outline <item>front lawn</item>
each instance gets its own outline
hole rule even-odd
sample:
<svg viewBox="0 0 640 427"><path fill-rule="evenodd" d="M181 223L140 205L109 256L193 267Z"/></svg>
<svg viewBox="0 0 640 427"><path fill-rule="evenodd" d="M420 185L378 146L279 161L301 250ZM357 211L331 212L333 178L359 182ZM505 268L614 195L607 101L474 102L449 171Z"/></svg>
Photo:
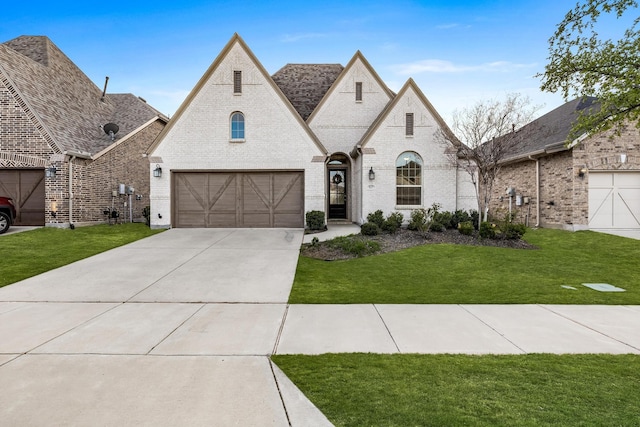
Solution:
<svg viewBox="0 0 640 427"><path fill-rule="evenodd" d="M138 223L125 223L116 225L100 225L84 227L78 227L73 230L46 227L29 231L0 236L0 258L2 262L2 274L0 274L0 287L25 279L79 260L140 239L157 233L163 230L151 230L148 226Z"/></svg>
<svg viewBox="0 0 640 427"><path fill-rule="evenodd" d="M521 304L534 303L557 304L640 304L640 270L637 266L640 258L640 241L594 232L571 232L547 229L527 230L524 239L540 249L532 250L446 244L429 244L395 252L342 261L324 261L300 256L289 303L299 303L458 304ZM600 292L584 287L581 283L607 283L627 290L625 292Z"/></svg>
<svg viewBox="0 0 640 427"><path fill-rule="evenodd" d="M640 386L640 357L632 355L558 355L536 354L512 356L420 355L327 354L318 356L290 355L276 355L271 358L315 405L337 426L606 426L640 426L640 401L637 397Z"/></svg>

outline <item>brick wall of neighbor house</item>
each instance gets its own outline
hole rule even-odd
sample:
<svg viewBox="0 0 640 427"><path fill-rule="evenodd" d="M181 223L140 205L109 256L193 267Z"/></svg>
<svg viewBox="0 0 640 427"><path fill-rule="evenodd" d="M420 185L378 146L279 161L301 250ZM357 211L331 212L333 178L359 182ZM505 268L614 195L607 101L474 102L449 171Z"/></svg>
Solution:
<svg viewBox="0 0 640 427"><path fill-rule="evenodd" d="M521 206L516 206L516 198L511 199L512 211L515 215L515 221L533 226L538 222L536 204L537 200L536 183L536 161L526 160L518 163L506 165L501 168L500 173L497 177L493 187L492 198L490 204L490 216L497 218L502 218L509 212L509 198L506 194L506 189L510 187L515 189L517 195L523 196L523 201ZM524 203L524 197L528 197L529 204Z"/></svg>
<svg viewBox="0 0 640 427"><path fill-rule="evenodd" d="M585 174L584 178L577 177L580 169L586 167L587 171L611 171L640 170L640 130L632 125L626 125L619 136L615 136L613 130L586 139L573 149L574 189L574 214L573 223L587 227L589 213L588 196L589 172ZM622 155L627 155L624 159Z"/></svg>
<svg viewBox="0 0 640 427"><path fill-rule="evenodd" d="M226 57L213 72L189 105L185 107L180 116L174 117L174 124L151 154L152 167L161 162L163 173L161 178L153 178L151 182L151 221L154 228L171 226L171 202L170 198L171 170L304 170L305 211L316 210L325 211L324 174L323 153L299 121L297 113L290 109L240 45L236 43L231 48ZM245 142L231 142L229 129L231 113L239 111L245 115ZM242 94L233 95L233 70L242 70ZM313 161L319 155L321 161Z"/></svg>
<svg viewBox="0 0 640 427"><path fill-rule="evenodd" d="M26 105L20 99L16 93L8 89L0 74L0 168L42 168L54 166L58 169L58 176L64 174L64 169L62 160L63 156L55 152L52 145L40 128L39 124ZM51 206L52 200L63 195L58 180L54 178L45 178L45 222L49 222L49 211L57 209L57 205Z"/></svg>
<svg viewBox="0 0 640 427"><path fill-rule="evenodd" d="M130 221L129 196L119 194L113 198L113 191L118 189L120 183L134 188L134 192L131 198L131 204L134 221L144 221L142 212L144 207L149 205L149 185L150 179L149 160L143 155L164 126L161 121L156 121L125 140L111 149L93 161L82 160L78 159L74 160L74 205L73 221L78 223L95 222L104 222L107 218L103 212L106 208L117 210L120 214L120 221ZM136 195L141 196L141 200L136 200Z"/></svg>

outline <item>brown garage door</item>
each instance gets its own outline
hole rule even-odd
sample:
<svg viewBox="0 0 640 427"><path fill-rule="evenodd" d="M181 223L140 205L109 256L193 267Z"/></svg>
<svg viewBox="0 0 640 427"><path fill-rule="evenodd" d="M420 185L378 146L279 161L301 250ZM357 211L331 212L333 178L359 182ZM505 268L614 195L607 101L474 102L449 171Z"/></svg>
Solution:
<svg viewBox="0 0 640 427"><path fill-rule="evenodd" d="M303 172L280 171L268 172L177 172L173 174L173 226L178 227L223 227L300 228L304 227L304 193Z"/></svg>
<svg viewBox="0 0 640 427"><path fill-rule="evenodd" d="M31 225L40 226L44 225L45 188L44 181L44 169L5 169L0 171L0 195L11 197L15 202L17 214L16 225Z"/></svg>

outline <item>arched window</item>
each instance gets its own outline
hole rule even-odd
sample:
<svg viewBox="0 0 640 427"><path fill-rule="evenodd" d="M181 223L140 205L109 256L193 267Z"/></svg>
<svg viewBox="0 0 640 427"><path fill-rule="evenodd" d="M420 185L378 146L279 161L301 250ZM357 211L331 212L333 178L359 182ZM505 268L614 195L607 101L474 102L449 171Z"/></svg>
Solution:
<svg viewBox="0 0 640 427"><path fill-rule="evenodd" d="M418 206L422 204L421 198L422 190L422 159L417 153L411 152L404 152L397 158L396 165L396 205L409 205Z"/></svg>
<svg viewBox="0 0 640 427"><path fill-rule="evenodd" d="M231 140L245 140L245 120L244 115L240 112L234 112L231 117Z"/></svg>

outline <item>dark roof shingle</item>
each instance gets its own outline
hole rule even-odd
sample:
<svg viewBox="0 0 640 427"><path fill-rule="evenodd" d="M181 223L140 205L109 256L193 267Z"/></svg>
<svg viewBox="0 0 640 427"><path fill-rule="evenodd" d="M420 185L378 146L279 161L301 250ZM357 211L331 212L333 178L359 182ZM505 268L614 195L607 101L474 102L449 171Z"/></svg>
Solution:
<svg viewBox="0 0 640 427"><path fill-rule="evenodd" d="M275 73L272 77L273 80L303 119L306 121L343 70L343 66L339 64L287 64Z"/></svg>
<svg viewBox="0 0 640 427"><path fill-rule="evenodd" d="M518 158L546 151L557 151L566 146L567 139L573 124L583 112L587 113L591 109L599 109L599 104L596 97L586 97L575 99L566 103L533 121L518 130L515 143L512 150L507 156L508 159Z"/></svg>
<svg viewBox="0 0 640 427"><path fill-rule="evenodd" d="M71 150L95 154L112 144L111 140L102 130L100 126L110 122L116 123L120 128L116 138L122 138L156 116L161 116L157 111L143 101L131 94L118 95L108 94L102 102L102 91L56 46L45 36L21 36L0 45L0 70L6 74L15 91L27 104L41 121L60 151Z"/></svg>

